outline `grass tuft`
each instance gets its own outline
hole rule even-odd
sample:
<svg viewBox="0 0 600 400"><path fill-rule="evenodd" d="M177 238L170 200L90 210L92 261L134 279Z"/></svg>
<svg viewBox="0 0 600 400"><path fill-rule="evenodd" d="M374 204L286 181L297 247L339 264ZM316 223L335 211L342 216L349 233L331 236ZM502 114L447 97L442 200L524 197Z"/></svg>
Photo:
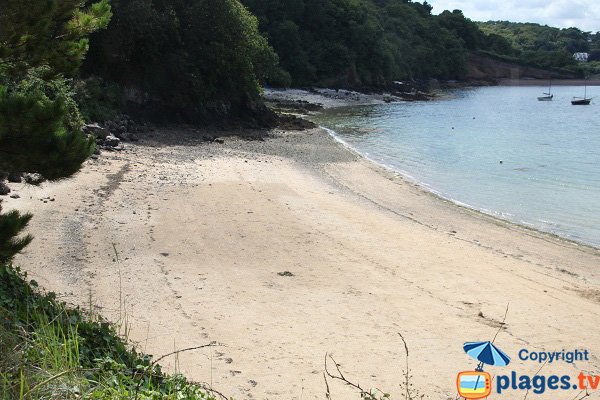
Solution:
<svg viewBox="0 0 600 400"><path fill-rule="evenodd" d="M151 356L139 353L117 334L115 327L101 317L66 305L57 300L54 293L41 293L34 281L28 281L25 273L10 265L0 264L0 400L27 399L38 400L79 399L108 400L124 399L155 400L195 399L214 400L214 396L206 388L188 381L181 375L166 375Z"/></svg>

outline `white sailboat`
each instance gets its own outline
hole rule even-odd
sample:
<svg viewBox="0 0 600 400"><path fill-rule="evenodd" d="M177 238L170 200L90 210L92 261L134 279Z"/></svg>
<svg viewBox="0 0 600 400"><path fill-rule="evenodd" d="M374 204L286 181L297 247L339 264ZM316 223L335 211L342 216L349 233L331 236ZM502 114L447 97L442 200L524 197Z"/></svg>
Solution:
<svg viewBox="0 0 600 400"><path fill-rule="evenodd" d="M544 95L545 96L540 96L537 98L539 102L540 101L552 101L553 97L553 94L551 94L551 79L549 83L549 88L547 93L543 93Z"/></svg>

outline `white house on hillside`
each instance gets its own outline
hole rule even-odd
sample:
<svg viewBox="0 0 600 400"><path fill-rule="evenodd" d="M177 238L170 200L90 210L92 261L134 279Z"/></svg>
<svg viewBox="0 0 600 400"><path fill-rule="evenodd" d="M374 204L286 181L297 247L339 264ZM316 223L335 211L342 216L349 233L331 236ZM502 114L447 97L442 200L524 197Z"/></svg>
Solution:
<svg viewBox="0 0 600 400"><path fill-rule="evenodd" d="M573 58L577 61L582 62L586 62L588 61L589 53L585 52L579 52L573 54Z"/></svg>

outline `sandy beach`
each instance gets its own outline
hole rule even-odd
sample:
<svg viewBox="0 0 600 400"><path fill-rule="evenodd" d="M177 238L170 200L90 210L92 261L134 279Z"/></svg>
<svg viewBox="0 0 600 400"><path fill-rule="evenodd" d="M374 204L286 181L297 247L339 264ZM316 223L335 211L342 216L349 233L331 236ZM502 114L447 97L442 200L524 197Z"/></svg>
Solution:
<svg viewBox="0 0 600 400"><path fill-rule="evenodd" d="M168 358L164 364L237 399L324 399L323 357L331 352L348 378L367 388L379 388L400 399L405 355L398 333L403 333L410 350L409 362L414 386L429 399L454 399L456 373L476 367L462 349L463 342L492 340L509 305L505 328L495 342L514 359L508 368L489 368L494 375L512 371L533 376L541 364L518 359L518 350L543 351L589 349L590 361L547 364L541 373L577 376L580 371L600 372L600 334L597 329L600 312L600 251L489 217L443 200L346 149L320 128L302 132L275 131L253 140L226 137L223 144L202 142L197 133L185 130L157 132L120 152L103 153L99 159L88 161L81 172L71 179L38 187L10 185L22 198L5 200L3 206L34 212L30 232L37 238L17 260L42 287L57 292L64 301L94 308L113 321L126 317L130 336L142 350L158 356L174 350L216 341L223 346ZM329 380L333 399L360 398L349 389ZM577 392L547 392L538 399L572 398ZM512 391L509 397L523 398L525 391Z"/></svg>

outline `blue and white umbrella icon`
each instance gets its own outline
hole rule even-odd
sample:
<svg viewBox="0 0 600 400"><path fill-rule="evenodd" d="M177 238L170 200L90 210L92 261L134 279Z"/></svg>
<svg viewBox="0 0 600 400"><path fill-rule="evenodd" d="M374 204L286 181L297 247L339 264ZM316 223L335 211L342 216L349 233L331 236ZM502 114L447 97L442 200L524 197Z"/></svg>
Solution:
<svg viewBox="0 0 600 400"><path fill-rule="evenodd" d="M478 366L477 370L482 370L484 364L495 366L505 366L509 364L511 359L502 351L491 342L489 340L484 342L468 342L464 344L463 349L467 354L480 362Z"/></svg>

